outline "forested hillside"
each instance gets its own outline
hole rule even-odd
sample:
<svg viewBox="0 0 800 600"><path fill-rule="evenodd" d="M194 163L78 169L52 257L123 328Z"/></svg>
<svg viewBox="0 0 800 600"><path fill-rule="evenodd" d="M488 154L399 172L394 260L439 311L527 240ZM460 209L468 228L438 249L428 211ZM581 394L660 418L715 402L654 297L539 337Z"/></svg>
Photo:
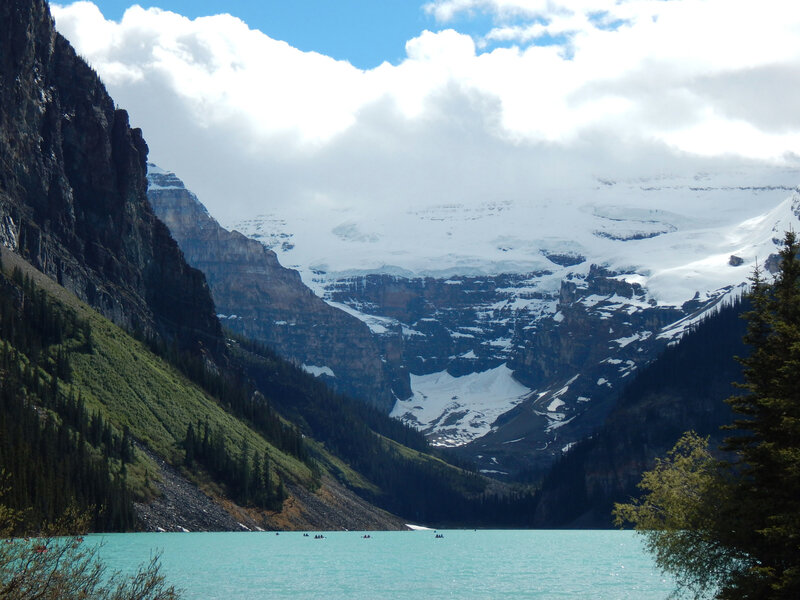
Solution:
<svg viewBox="0 0 800 600"><path fill-rule="evenodd" d="M431 455L421 435L360 402L333 393L321 383L253 342L230 340L228 371L220 372L187 354L154 342L137 341L6 250L6 274L2 275L2 353L5 426L14 431L3 437L0 465L9 474L11 504L22 509L37 504L25 526L32 527L59 514L72 502L94 511L97 530L131 529L137 527L131 501L149 502L159 495L159 468L147 455L131 446L134 440L178 468L215 498L231 500L260 527L323 526L327 523L295 517L309 494L324 498L329 485L343 485L374 504L410 520L436 524L467 525L525 525L529 519L531 494L506 488L468 470L457 468Z"/></svg>
<svg viewBox="0 0 800 600"><path fill-rule="evenodd" d="M261 423L271 420L274 429L261 435L222 408L234 394L224 391L212 396L137 341L28 267L24 273L17 258L5 252L5 256L18 264L0 277L3 412L0 466L7 473L9 491L4 500L15 508L30 509L25 526L34 528L44 521L56 518L71 504L94 511L94 528L101 530L132 529L137 525L131 500L148 501L156 495L160 469L132 444L134 440L178 466L185 461L184 439L191 424L200 421L213 432L215 447L227 465L237 465L226 478L219 477L224 494L236 497L241 476L239 469L252 470L253 463L270 451L271 465L266 470L277 490L289 478L293 483L311 485L313 475L310 467L297 458L303 446L298 434L266 407L262 412ZM200 483L213 481L214 470L188 469L186 474Z"/></svg>
<svg viewBox="0 0 800 600"><path fill-rule="evenodd" d="M6 478L3 484L9 486L3 501L12 508L24 511L23 527L34 527L45 521L54 521L72 505L93 512L93 526L97 529L123 530L133 528L135 517L127 476L127 467L135 457L129 427L120 432L113 429L98 412L88 410L81 396L71 387L72 371L69 355L93 352L90 324L72 311L52 303L42 290L37 290L30 278L16 268L10 278L0 274L0 438L0 466Z"/></svg>
<svg viewBox="0 0 800 600"><path fill-rule="evenodd" d="M678 343L667 348L659 358L642 370L621 394L614 409L601 429L589 438L573 447L550 471L539 492L535 521L536 526L559 527L610 527L612 503L625 501L639 493L636 487L642 472L651 467L656 457L664 455L686 430L693 429L702 435L711 435L713 448L718 446L724 434L718 428L731 420L731 410L723 400L737 392L732 382L742 381L741 368L733 357L746 352L742 339L746 327L740 316L745 309L742 301L737 300L700 322Z"/></svg>

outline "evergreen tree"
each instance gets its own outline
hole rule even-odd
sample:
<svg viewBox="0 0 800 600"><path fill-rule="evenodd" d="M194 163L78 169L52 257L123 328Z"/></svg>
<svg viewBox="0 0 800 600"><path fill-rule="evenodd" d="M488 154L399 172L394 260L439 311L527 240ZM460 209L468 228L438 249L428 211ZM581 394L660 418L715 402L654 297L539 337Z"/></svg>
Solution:
<svg viewBox="0 0 800 600"><path fill-rule="evenodd" d="M785 235L779 271L772 286L767 285L758 271L754 274L751 296L753 308L746 316L750 325L744 341L752 347L751 355L742 359L746 381L743 387L748 393L730 398L729 403L739 416L730 427L734 434L726 440L725 449L735 453L736 460L727 466L734 474L734 515L740 525L734 533L724 530L725 540L752 559L751 569L736 576L724 598L800 598L800 259L800 243L793 231Z"/></svg>
<svg viewBox="0 0 800 600"><path fill-rule="evenodd" d="M679 589L698 597L712 594L721 599L800 599L800 377L800 243L791 231L785 237L780 267L773 284L768 286L759 270L754 273L750 295L752 310L747 313L748 329L744 339L753 351L740 361L744 368L746 393L727 400L738 417L726 428L733 432L722 447L733 457L721 462L713 459L699 438L685 435L665 461L659 461L654 470L645 474L640 485L645 494L639 501L614 508L619 523L629 521L646 535L648 549L654 553L658 566L677 576Z"/></svg>
<svg viewBox="0 0 800 600"><path fill-rule="evenodd" d="M194 463L197 441L192 424L189 424L186 436L184 443L185 455L184 465L191 468Z"/></svg>

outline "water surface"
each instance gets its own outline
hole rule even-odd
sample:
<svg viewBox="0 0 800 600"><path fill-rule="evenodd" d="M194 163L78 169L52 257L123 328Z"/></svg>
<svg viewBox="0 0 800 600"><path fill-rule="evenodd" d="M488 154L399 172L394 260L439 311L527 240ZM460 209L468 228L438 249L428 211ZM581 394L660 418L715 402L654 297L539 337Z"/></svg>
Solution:
<svg viewBox="0 0 800 600"><path fill-rule="evenodd" d="M507 531L439 530L444 537L436 539L434 531L394 532L369 532L370 539L363 539L364 532L324 532L324 540L298 533L169 533L91 535L89 541L104 541L100 554L112 569L133 570L139 564L148 560L153 550L160 551L163 570L170 583L184 590L186 600L236 600L318 598L334 599L389 598L393 600L530 598L540 599L663 600L671 590L670 581L658 573L633 531Z"/></svg>

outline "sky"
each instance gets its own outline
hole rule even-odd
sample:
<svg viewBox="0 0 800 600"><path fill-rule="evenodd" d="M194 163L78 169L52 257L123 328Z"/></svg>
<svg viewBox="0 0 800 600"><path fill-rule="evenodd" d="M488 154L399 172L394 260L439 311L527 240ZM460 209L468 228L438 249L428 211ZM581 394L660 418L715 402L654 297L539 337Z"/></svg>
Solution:
<svg viewBox="0 0 800 600"><path fill-rule="evenodd" d="M286 41L299 50L319 52L337 59L347 60L359 68L373 68L385 61L395 64L405 58L405 42L415 36L423 29L437 26L435 18L421 9L415 1L398 0L263 0L256 2L249 0L163 0L138 2L144 8L156 7L192 18L228 13L240 18L252 28L259 30L272 38ZM98 0L96 4L107 18L119 21L132 2L128 0Z"/></svg>
<svg viewBox="0 0 800 600"><path fill-rule="evenodd" d="M545 189L611 177L620 178L735 167L744 163L797 164L800 140L800 15L795 0L360 0L271 2L162 0L128 8L119 0L52 4L57 27L101 75L117 104L130 112L132 125L143 128L152 160L179 175L224 225L260 213L337 206L375 210L446 202L525 201Z"/></svg>

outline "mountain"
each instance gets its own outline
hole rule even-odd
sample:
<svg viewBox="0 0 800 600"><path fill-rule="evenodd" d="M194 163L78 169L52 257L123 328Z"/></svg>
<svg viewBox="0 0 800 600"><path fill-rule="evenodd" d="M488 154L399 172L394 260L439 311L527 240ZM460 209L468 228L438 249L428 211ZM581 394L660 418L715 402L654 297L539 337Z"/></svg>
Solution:
<svg viewBox="0 0 800 600"><path fill-rule="evenodd" d="M539 476L569 448L601 425L627 381L708 312L741 292L756 259L770 261L784 230L798 227L800 196L795 190L800 173L793 169L743 167L723 172L661 175L623 180L596 178L592 185L566 183L561 190L544 189L534 198L491 200L476 206L445 198L438 206L372 206L321 208L311 214L291 207L231 224L276 252L281 263L299 271L305 283L330 304L359 318L370 327L387 366L410 373L410 390L394 388L397 400L391 414L425 433L432 445L450 446L489 475L504 478Z"/></svg>
<svg viewBox="0 0 800 600"><path fill-rule="evenodd" d="M191 267L146 198L146 146L141 132L130 128L126 112L117 108L98 78L54 29L46 1L10 0L0 5L0 243L0 469L10 474L9 503L30 515L24 529L36 531L48 519L58 518L71 503L92 513L96 529L339 528L400 528L404 520L455 525L508 525L528 522L531 494L515 491L432 454L421 434L386 416L379 359L352 368L374 369L374 388L364 393L385 411L336 393L308 372L336 363L305 364L305 372L257 342L222 331L204 274ZM270 302L316 307L319 326L334 322L353 333L335 333L342 344L356 343L365 328L301 290L295 274L278 268L270 252L238 235L216 230L206 239L229 243L242 269L273 277L258 293L276 291Z"/></svg>
<svg viewBox="0 0 800 600"><path fill-rule="evenodd" d="M538 527L611 527L611 510L615 502L626 502L640 494L637 487L643 471L652 469L656 458L665 456L684 432L691 429L711 439L710 448L719 448L725 433L720 427L732 421L733 413L723 400L742 391L732 384L743 381L742 368L733 356L746 356L747 350L742 341L746 325L741 315L747 306L739 300L722 307L696 324L678 343L669 347L647 367L643 368L620 394L618 401L601 427L589 437L570 448L558 461L546 476L538 493L534 522Z"/></svg>
<svg viewBox="0 0 800 600"><path fill-rule="evenodd" d="M401 520L362 500L354 490L370 493L375 489L333 455L303 440L295 428L284 422L256 391L243 395L236 378L206 370L202 378L191 377L102 316L12 252L3 248L0 276L0 358L0 427L3 443L0 466L10 476L3 502L26 512L26 526L35 531L45 519L56 519L72 503L92 513L95 530L207 530L355 528L403 528ZM186 443L193 426L198 429L199 451L189 457ZM243 489L243 485L269 493L262 500ZM258 410L241 419L243 402Z"/></svg>
<svg viewBox="0 0 800 600"><path fill-rule="evenodd" d="M175 175L150 164L148 172L148 198L156 214L168 227L190 264L205 274L221 321L227 329L275 348L281 355L326 381L336 390L361 399L387 412L393 407L389 374L380 358L378 347L365 324L347 313L325 303L303 284L297 272L282 267L271 250L237 232L224 230Z"/></svg>
<svg viewBox="0 0 800 600"><path fill-rule="evenodd" d="M0 6L0 165L0 242L30 260L32 264L117 323L196 351L217 352L221 346L221 330L202 274L186 265L167 228L155 217L146 199L146 145L140 130L130 128L126 111L117 108L94 72L55 29L46 1L10 0Z"/></svg>

